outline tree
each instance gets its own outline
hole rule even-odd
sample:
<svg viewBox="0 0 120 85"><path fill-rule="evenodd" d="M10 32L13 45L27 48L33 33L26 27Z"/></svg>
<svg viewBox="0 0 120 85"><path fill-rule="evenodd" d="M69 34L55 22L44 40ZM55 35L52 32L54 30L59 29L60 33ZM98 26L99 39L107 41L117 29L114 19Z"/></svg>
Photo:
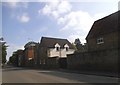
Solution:
<svg viewBox="0 0 120 85"><path fill-rule="evenodd" d="M81 44L80 40L79 39L80 38L75 39L74 45L75 44L76 46L77 44Z"/></svg>
<svg viewBox="0 0 120 85"><path fill-rule="evenodd" d="M6 43L3 38L0 38L0 45L2 49L1 48L2 52L2 64L5 64L7 60L6 61L7 49L8 45L7 47Z"/></svg>
<svg viewBox="0 0 120 85"><path fill-rule="evenodd" d="M78 37L77 40L76 38L74 43L78 51L82 50L83 48L81 43L79 39Z"/></svg>
<svg viewBox="0 0 120 85"><path fill-rule="evenodd" d="M7 48L7 47L4 43L2 46L2 64L5 64L7 60L6 61L7 50L6 52Z"/></svg>
<svg viewBox="0 0 120 85"><path fill-rule="evenodd" d="M77 39L75 39L74 45L76 48L76 49L75 53L84 52L86 52L88 48L87 47L87 43L81 44L80 40L79 39L78 37Z"/></svg>
<svg viewBox="0 0 120 85"><path fill-rule="evenodd" d="M9 59L9 64L16 65L17 65L17 51L14 51L12 55Z"/></svg>

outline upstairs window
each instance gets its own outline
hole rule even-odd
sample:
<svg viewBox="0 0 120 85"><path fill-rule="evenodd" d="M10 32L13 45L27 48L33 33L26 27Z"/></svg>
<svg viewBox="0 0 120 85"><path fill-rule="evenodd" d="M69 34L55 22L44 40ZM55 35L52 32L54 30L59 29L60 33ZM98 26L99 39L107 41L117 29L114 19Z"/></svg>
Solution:
<svg viewBox="0 0 120 85"><path fill-rule="evenodd" d="M98 38L97 40L97 44L101 44L105 42L104 41L103 38Z"/></svg>
<svg viewBox="0 0 120 85"><path fill-rule="evenodd" d="M65 43L64 47L67 52L69 50L69 46L66 44Z"/></svg>
<svg viewBox="0 0 120 85"><path fill-rule="evenodd" d="M60 49L60 47L56 47L56 51L59 51Z"/></svg>
<svg viewBox="0 0 120 85"><path fill-rule="evenodd" d="M56 51L59 51L60 50L60 46L57 42L55 45Z"/></svg>
<svg viewBox="0 0 120 85"><path fill-rule="evenodd" d="M66 47L66 51L68 51L68 49L70 48Z"/></svg>

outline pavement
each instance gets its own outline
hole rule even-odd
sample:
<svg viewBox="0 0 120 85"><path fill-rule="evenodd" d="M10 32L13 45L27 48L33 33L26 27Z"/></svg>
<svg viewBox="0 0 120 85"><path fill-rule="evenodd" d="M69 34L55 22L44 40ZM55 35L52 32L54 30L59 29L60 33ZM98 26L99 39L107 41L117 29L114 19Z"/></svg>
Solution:
<svg viewBox="0 0 120 85"><path fill-rule="evenodd" d="M38 70L33 69L29 69L14 67L5 67L7 68L3 68L2 71L2 83L118 83L119 78L115 77L111 77L101 76L93 75L79 74L66 72L54 70L44 70L36 69Z"/></svg>
<svg viewBox="0 0 120 85"><path fill-rule="evenodd" d="M88 75L93 75L102 76L111 77L115 77L120 78L120 73L118 72L108 72L102 71L104 72L100 71L99 72L97 71L87 71L83 70L82 72L82 70L78 70L66 69L59 69L59 71L71 73L83 74Z"/></svg>

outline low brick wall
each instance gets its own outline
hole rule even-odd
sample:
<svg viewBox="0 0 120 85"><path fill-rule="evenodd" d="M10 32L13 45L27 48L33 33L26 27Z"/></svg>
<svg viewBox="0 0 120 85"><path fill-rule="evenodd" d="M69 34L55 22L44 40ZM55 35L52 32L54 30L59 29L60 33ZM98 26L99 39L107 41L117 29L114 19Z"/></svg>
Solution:
<svg viewBox="0 0 120 85"><path fill-rule="evenodd" d="M112 49L110 50L104 50L100 51L86 52L80 53L68 55L67 58L67 68L70 69L81 70L85 70L100 71L116 71L117 73L118 69L118 50L120 53L120 50L116 49Z"/></svg>
<svg viewBox="0 0 120 85"><path fill-rule="evenodd" d="M67 66L67 58L63 58L53 57L49 57L48 59L47 57L46 64L44 67L45 69L45 67L49 69L63 68L66 68Z"/></svg>
<svg viewBox="0 0 120 85"><path fill-rule="evenodd" d="M58 57L51 57L47 59L47 63L46 68L53 69L54 68L58 68L59 66L58 61Z"/></svg>

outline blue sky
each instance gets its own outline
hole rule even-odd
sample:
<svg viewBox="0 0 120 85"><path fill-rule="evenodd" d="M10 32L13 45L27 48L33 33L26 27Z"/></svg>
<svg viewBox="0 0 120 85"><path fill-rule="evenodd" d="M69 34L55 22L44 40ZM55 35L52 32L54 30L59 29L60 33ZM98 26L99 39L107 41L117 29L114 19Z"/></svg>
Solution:
<svg viewBox="0 0 120 85"><path fill-rule="evenodd" d="M53 2L19 2L19 0L13 0L13 2L8 2L11 0L7 0L2 3L2 31L2 35L9 46L8 51L7 60L12 53L12 52L18 49L23 49L25 44L29 41L34 40L32 41L40 42L41 37L43 36L52 37L65 38L72 42L74 42L74 39L79 38L83 44L84 42L85 44L85 38L95 20L97 20L106 16L117 11L118 9L118 0L104 1L97 2L98 0L97 1L87 2L68 2L68 0L64 0L64 1L57 0Z"/></svg>

